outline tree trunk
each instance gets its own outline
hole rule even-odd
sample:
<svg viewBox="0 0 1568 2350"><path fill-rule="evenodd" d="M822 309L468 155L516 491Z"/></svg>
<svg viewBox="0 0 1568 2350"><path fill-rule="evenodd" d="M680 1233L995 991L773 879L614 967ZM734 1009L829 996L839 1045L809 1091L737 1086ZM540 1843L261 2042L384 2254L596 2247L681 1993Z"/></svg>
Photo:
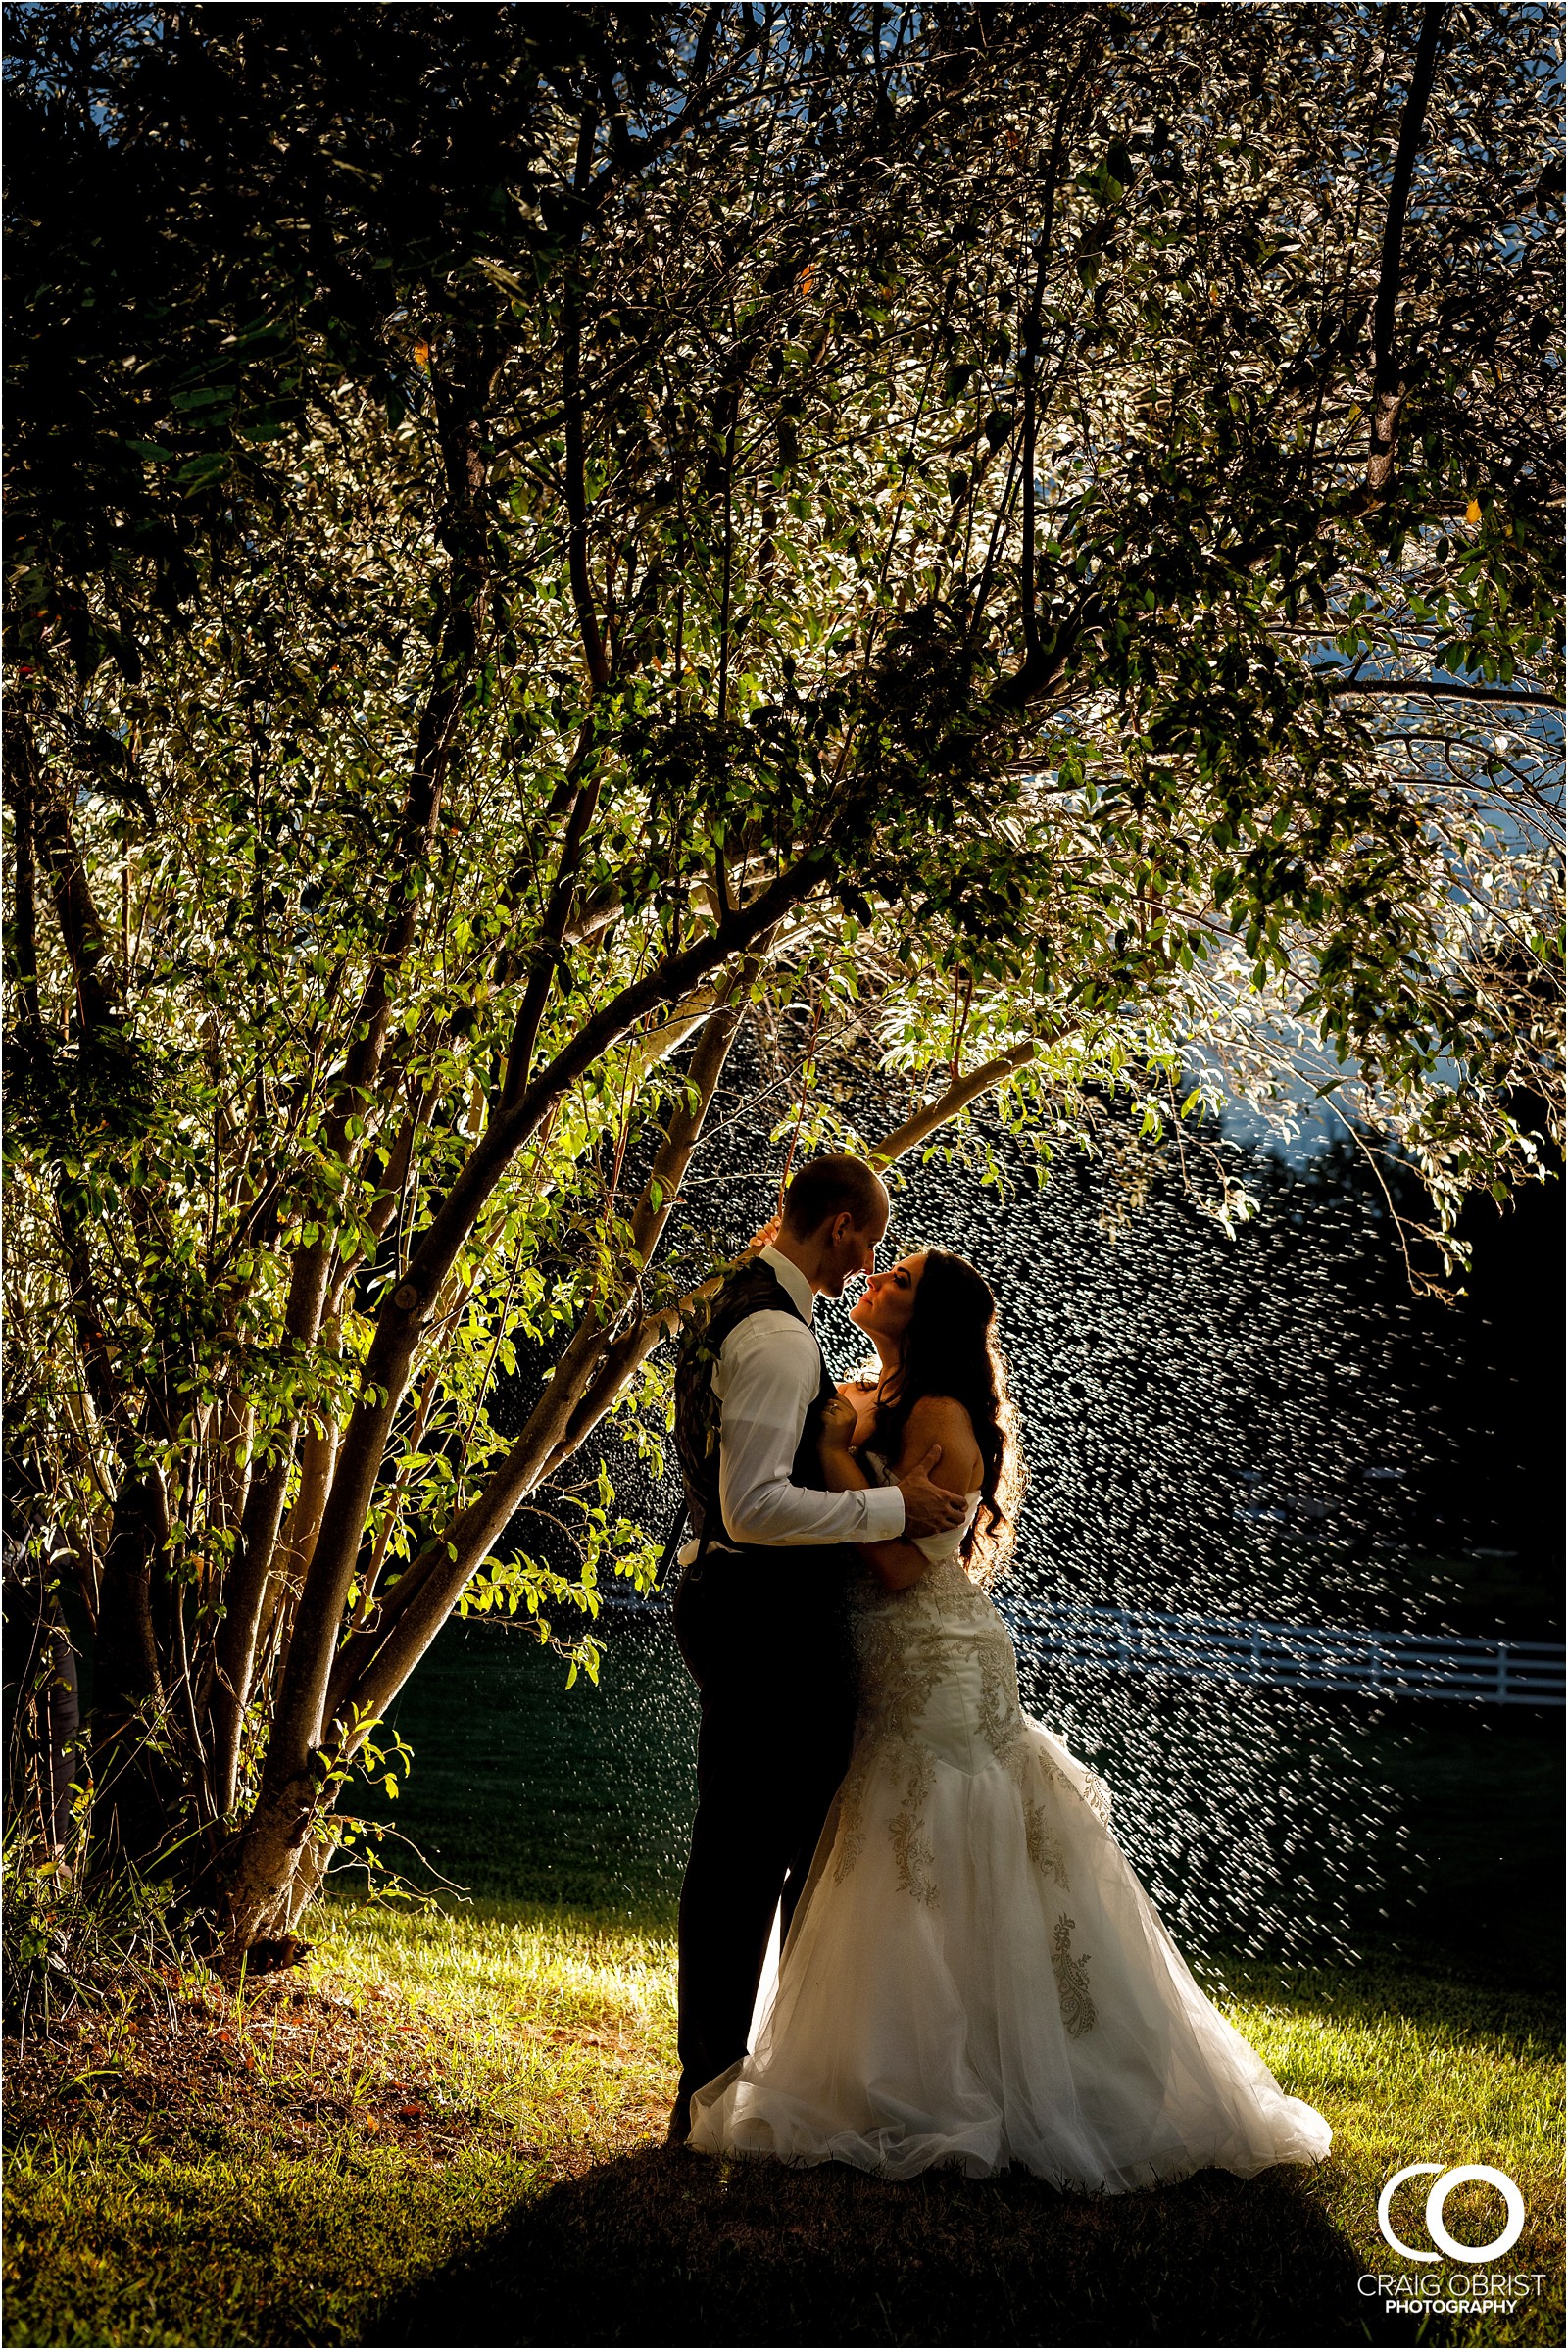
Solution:
<svg viewBox="0 0 1568 2350"><path fill-rule="evenodd" d="M117 1497L103 1575L91 1728L95 1841L123 1859L140 1864L155 1854L167 1838L178 1807L178 1791L172 1766L159 1758L162 1740L148 1736L167 1711L153 1620L153 1582L165 1514L152 1478L128 1472Z"/></svg>
<svg viewBox="0 0 1568 2350"><path fill-rule="evenodd" d="M265 1788L243 1833L226 1856L220 1875L219 1924L223 1945L233 1958L259 1940L278 1937L289 1930L295 1913L295 1885L301 1857L326 1791L321 1783L308 1771Z"/></svg>
<svg viewBox="0 0 1568 2350"><path fill-rule="evenodd" d="M402 1282L383 1307L365 1366L361 1396L346 1429L299 1606L275 1706L259 1808L225 1853L222 1870L228 1930L233 1938L270 1930L318 1803L312 1763L327 1724L327 1700L347 1598L388 1436L435 1298L476 1216L512 1159L572 1082L651 1012L681 999L710 972L751 950L815 887L819 864L809 857L782 872L756 900L626 989L602 1009L486 1130L429 1225ZM561 1367L567 1375L548 1393L548 1423L513 1449L508 1461L522 1483L492 1528L500 1497L497 1486L458 1523L484 1531L457 1585L391 1686L400 1688L471 1573L559 1441L605 1349L606 1333L578 1332Z"/></svg>

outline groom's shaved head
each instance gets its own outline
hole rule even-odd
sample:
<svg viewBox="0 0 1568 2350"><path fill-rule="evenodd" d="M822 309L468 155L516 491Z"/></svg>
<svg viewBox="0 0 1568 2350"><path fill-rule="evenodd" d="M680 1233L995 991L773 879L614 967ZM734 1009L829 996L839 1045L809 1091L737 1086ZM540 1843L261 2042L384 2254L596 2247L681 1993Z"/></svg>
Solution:
<svg viewBox="0 0 1568 2350"><path fill-rule="evenodd" d="M785 1197L782 1213L783 1230L802 1240L817 1232L825 1222L847 1211L859 1231L884 1227L889 1203L885 1189L866 1160L848 1154L826 1154L809 1162L793 1180Z"/></svg>

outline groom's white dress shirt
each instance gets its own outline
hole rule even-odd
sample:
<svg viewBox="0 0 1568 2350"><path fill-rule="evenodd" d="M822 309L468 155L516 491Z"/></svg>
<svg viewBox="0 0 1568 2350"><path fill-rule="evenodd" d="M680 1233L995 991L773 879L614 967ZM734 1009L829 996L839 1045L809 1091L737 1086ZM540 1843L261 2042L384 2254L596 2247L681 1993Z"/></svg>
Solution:
<svg viewBox="0 0 1568 2350"><path fill-rule="evenodd" d="M764 1247L760 1253L806 1320L782 1310L761 1310L747 1317L726 1338L712 1373L712 1393L720 1407L719 1497L724 1527L734 1541L764 1545L825 1544L893 1540L905 1531L904 1499L897 1486L834 1493L801 1488L792 1482L793 1465L808 1414L820 1387L821 1361L810 1328L815 1296L801 1270L772 1247Z"/></svg>

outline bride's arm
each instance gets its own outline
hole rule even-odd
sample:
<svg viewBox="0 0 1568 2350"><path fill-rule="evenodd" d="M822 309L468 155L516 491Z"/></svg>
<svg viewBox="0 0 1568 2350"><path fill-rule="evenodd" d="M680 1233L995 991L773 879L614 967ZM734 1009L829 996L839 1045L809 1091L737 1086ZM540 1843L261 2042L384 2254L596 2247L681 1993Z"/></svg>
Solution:
<svg viewBox="0 0 1568 2350"><path fill-rule="evenodd" d="M953 1493L967 1495L974 1488L967 1475L969 1467L979 1465L972 1424L965 1409L951 1397L923 1397L914 1407L905 1428L901 1455L895 1466L895 1477L905 1474L935 1444L941 1444L943 1454L932 1473L932 1482ZM892 1541L855 1545L887 1591L909 1589L927 1573L932 1562L914 1541L903 1537Z"/></svg>
<svg viewBox="0 0 1568 2350"><path fill-rule="evenodd" d="M819 1438L819 1456L826 1489L831 1492L867 1490L871 1482L852 1450L859 1417L854 1406L842 1394L824 1408Z"/></svg>
<svg viewBox="0 0 1568 2350"><path fill-rule="evenodd" d="M842 1396L824 1409L819 1453L825 1483L829 1491L863 1490L872 1483L851 1449L859 1418L854 1406ZM897 1591L912 1586L926 1570L929 1562L910 1540L903 1539L856 1546L886 1589Z"/></svg>

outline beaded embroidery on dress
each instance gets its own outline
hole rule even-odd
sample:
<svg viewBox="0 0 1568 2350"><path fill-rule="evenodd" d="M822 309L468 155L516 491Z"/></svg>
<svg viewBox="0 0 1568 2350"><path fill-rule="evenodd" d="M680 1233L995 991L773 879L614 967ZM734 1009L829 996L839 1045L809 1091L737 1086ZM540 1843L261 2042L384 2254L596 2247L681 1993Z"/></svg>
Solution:
<svg viewBox="0 0 1568 2350"><path fill-rule="evenodd" d="M1268 2068L1200 1989L1115 1843L1106 1786L1019 1704L1015 1652L1004 1622L957 1553L980 1499L973 1494L964 1527L919 1543L933 1564L912 1590L890 1594L865 1573L852 1608L861 1696L854 1758L829 1819L750 2057L693 2096L691 2144L698 2151L763 2154L804 2165L838 2159L897 2179L942 2164L985 2176L1015 2162L1065 2189L1120 2193L1219 2166L1246 2178L1279 2162L1322 2159L1332 2136L1321 2115L1281 2089Z"/></svg>

